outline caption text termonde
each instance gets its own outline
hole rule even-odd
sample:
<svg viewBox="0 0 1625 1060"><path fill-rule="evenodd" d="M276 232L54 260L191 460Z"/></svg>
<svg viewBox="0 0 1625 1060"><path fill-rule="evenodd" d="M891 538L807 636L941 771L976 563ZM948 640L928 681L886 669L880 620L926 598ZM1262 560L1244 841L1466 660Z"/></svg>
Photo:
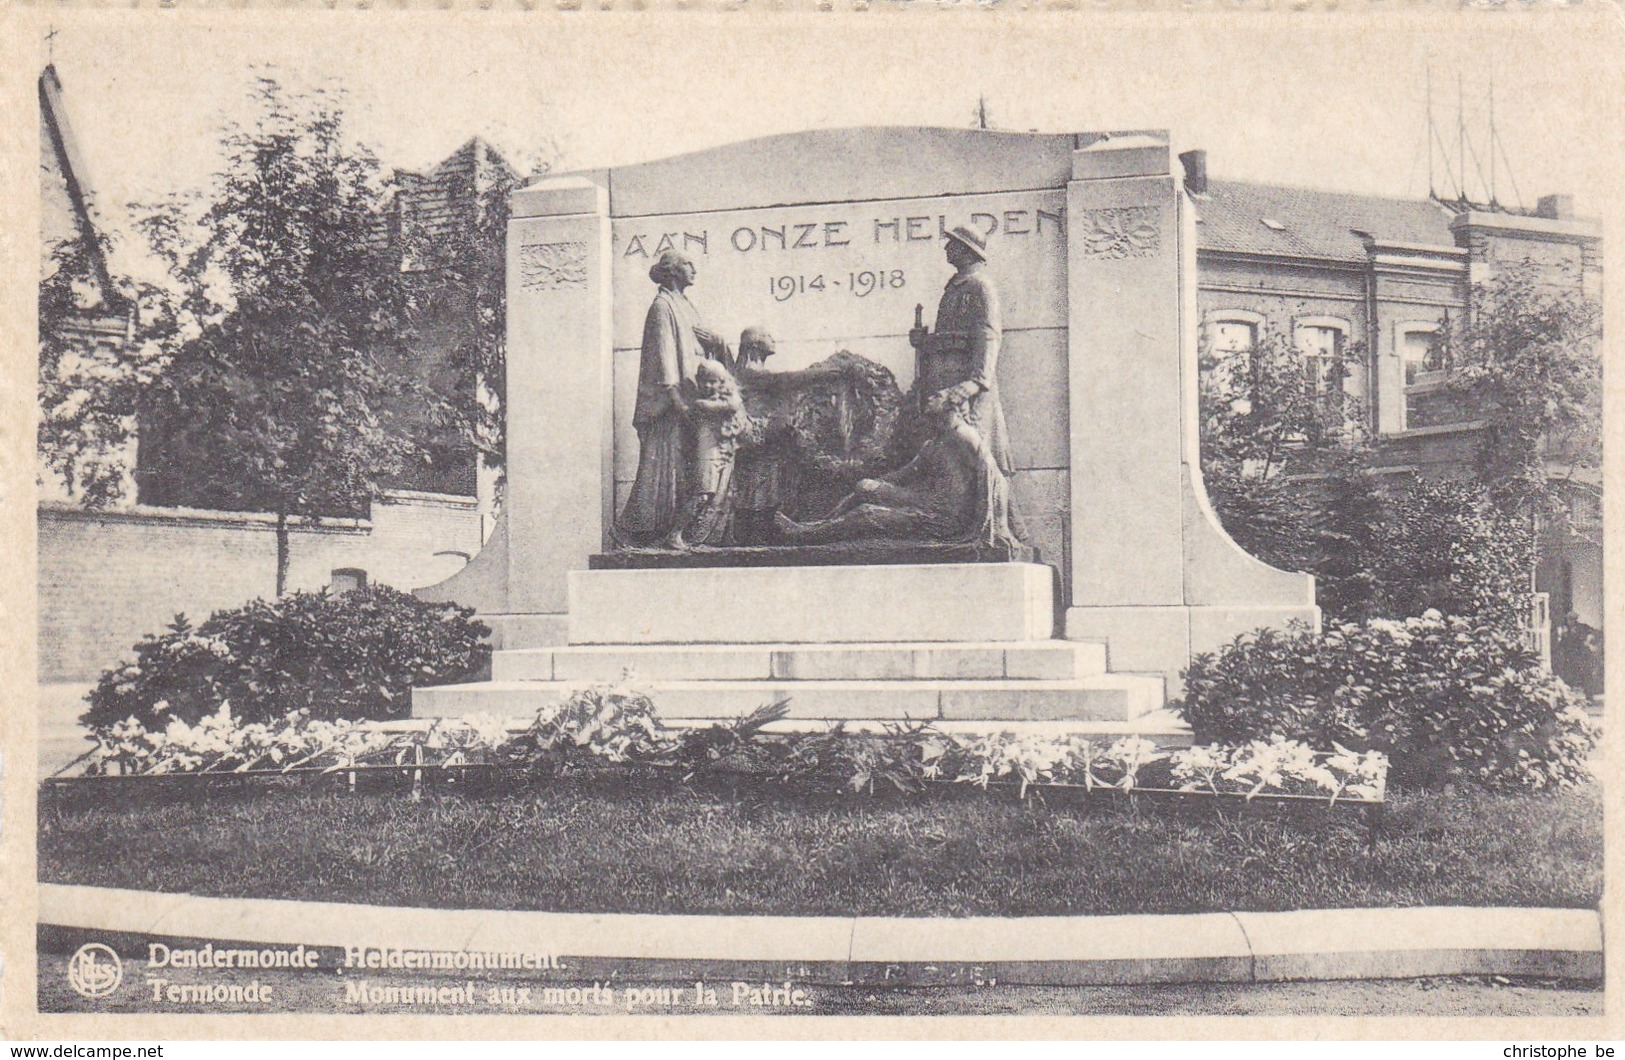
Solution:
<svg viewBox="0 0 1625 1060"><path fill-rule="evenodd" d="M471 979L450 983L416 983L366 977L368 971L385 977L406 971L443 976L480 973L565 971L566 967L556 954L522 951L443 950L363 946L327 947L294 946L253 949L207 944L198 948L181 948L154 942L148 944L146 984L153 1002L176 1004L270 1004L277 998L275 982L211 982L181 981L153 973L173 971L296 971L348 973L342 985L343 1001L348 1004L402 1006L558 1006L594 1010L693 1007L805 1008L813 1004L807 992L791 983L732 981L716 985L698 981L686 986L592 984L513 984Z"/></svg>

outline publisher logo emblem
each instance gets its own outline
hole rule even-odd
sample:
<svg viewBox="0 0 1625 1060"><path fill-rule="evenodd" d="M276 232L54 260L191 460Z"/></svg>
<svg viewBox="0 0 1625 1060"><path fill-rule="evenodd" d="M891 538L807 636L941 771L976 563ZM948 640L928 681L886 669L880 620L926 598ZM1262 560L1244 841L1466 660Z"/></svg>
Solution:
<svg viewBox="0 0 1625 1060"><path fill-rule="evenodd" d="M69 961L67 971L68 982L75 991L87 999L99 999L111 995L121 985L123 973L121 960L111 948L99 943L88 943L80 948Z"/></svg>

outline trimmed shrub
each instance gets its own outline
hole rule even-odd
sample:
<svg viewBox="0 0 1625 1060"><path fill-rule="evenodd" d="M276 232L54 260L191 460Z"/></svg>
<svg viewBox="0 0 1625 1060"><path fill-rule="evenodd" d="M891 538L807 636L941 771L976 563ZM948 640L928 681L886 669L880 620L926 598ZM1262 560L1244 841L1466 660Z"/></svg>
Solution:
<svg viewBox="0 0 1625 1060"><path fill-rule="evenodd" d="M79 720L88 727L103 731L132 717L148 729L161 729L176 718L192 726L228 702L232 713L245 722L267 722L301 709L316 719L389 719L409 716L411 688L469 679L484 666L490 649L481 643L489 628L472 619L473 610L448 603L426 602L385 585L342 593L296 593L271 601L257 600L239 609L217 612L195 629L183 614L161 635L149 635L134 647L135 660L105 671L87 698L91 707Z"/></svg>
<svg viewBox="0 0 1625 1060"><path fill-rule="evenodd" d="M1530 574L1534 560L1532 535L1527 522L1499 511L1489 504L1481 489L1465 482L1420 482L1393 497L1379 532L1376 611L1388 617L1421 615L1430 609L1457 616L1474 616L1480 625L1493 625L1511 633L1527 627L1530 615Z"/></svg>
<svg viewBox="0 0 1625 1060"><path fill-rule="evenodd" d="M1185 671L1186 693L1178 706L1201 743L1240 743L1255 739L1285 738L1324 748L1336 746L1387 753L1395 783L1428 786L1465 780L1493 788L1535 789L1566 785L1586 778L1585 761L1597 737L1579 696L1545 670L1520 638L1497 626L1429 611L1419 618L1336 626L1319 635L1298 626L1289 632L1262 630L1238 638L1219 652L1199 655Z"/></svg>
<svg viewBox="0 0 1625 1060"><path fill-rule="evenodd" d="M1205 482L1225 529L1246 551L1280 568L1313 573L1317 580L1317 600L1328 619L1345 622L1417 616L1432 608L1451 615L1472 616L1513 631L1528 623L1531 601L1529 580L1535 545L1528 520L1498 511L1480 486L1458 481L1419 481L1402 488L1389 487L1351 462L1337 465L1321 478L1258 480L1210 473Z"/></svg>

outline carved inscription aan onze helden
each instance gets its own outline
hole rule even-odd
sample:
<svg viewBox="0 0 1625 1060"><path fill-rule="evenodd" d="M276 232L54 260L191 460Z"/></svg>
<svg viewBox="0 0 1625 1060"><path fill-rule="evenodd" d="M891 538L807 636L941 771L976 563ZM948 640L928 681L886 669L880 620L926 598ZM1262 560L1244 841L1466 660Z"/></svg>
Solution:
<svg viewBox="0 0 1625 1060"><path fill-rule="evenodd" d="M522 244L519 249L519 267L521 287L526 290L553 290L585 287L587 283L587 244L583 241Z"/></svg>
<svg viewBox="0 0 1625 1060"><path fill-rule="evenodd" d="M1085 253L1091 256L1112 259L1143 257L1156 254L1160 249L1161 232L1159 206L1110 208L1084 211L1077 223L1077 236Z"/></svg>
<svg viewBox="0 0 1625 1060"><path fill-rule="evenodd" d="M1053 210L1040 207L972 212L966 220L949 214L898 215L871 218L861 222L846 219L796 222L772 221L728 228L634 233L626 237L620 251L621 259L653 259L669 249L706 257L714 251L742 253L938 242L955 224L966 223L989 236L1013 238L1058 238L1065 234L1064 208L1058 206Z"/></svg>

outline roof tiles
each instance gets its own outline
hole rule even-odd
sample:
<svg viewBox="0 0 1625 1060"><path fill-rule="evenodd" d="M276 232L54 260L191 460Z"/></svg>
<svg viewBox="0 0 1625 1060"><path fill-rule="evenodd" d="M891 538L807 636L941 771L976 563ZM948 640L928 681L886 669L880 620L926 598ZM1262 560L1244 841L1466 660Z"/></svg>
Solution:
<svg viewBox="0 0 1625 1060"><path fill-rule="evenodd" d="M1207 193L1196 201L1198 247L1203 251L1274 255L1363 262L1368 256L1362 233L1379 241L1451 247L1456 243L1448 225L1452 215L1446 207L1426 199L1398 199L1241 182L1212 180Z"/></svg>

